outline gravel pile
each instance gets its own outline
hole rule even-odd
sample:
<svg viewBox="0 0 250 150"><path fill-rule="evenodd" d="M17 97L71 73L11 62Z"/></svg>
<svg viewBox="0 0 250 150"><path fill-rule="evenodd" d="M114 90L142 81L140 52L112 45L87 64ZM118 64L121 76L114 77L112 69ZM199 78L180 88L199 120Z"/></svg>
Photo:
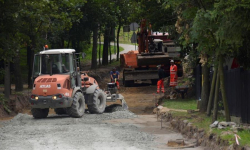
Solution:
<svg viewBox="0 0 250 150"><path fill-rule="evenodd" d="M72 118L68 116L49 115L49 117L44 119L35 119L31 116L26 114L19 114L11 120L4 122L0 122L0 149L9 150L13 149L28 150L39 149L37 150L56 149L62 149L101 150L109 150L130 149L134 150L145 149L154 149L152 145L154 138L152 135L139 131L137 127L133 125L129 124L110 124L103 121L114 119L125 119L138 117L136 115L128 111L118 111L118 112L99 114L86 114L81 118Z"/></svg>

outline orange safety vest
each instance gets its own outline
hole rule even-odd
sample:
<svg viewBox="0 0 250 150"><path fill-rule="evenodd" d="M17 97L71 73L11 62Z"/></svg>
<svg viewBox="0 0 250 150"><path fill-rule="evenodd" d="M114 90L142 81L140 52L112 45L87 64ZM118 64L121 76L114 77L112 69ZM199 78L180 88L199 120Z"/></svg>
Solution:
<svg viewBox="0 0 250 150"><path fill-rule="evenodd" d="M178 79L177 72L177 66L175 65L172 66L171 64L170 69L170 86L177 86L177 77Z"/></svg>

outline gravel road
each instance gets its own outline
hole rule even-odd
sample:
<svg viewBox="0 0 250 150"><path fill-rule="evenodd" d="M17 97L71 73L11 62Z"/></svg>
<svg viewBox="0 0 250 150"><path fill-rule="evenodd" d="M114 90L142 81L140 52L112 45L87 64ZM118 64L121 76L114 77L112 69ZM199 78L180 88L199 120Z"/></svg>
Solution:
<svg viewBox="0 0 250 150"><path fill-rule="evenodd" d="M23 114L19 114L11 120L4 122L0 122L0 150L31 150L35 149L37 150L66 149L79 150L77 149L86 150L107 150L127 149L131 150L146 149L151 149L152 143L154 137L152 135L139 131L137 127L129 124L123 124L118 126L113 124L107 123L105 121L119 118L120 119L133 118L137 116L127 111L123 111L119 112L99 114L87 114L82 118L73 118L66 116L49 115L49 117L45 119L33 119L32 115Z"/></svg>
<svg viewBox="0 0 250 150"><path fill-rule="evenodd" d="M19 114L11 120L2 122L0 122L0 149L3 150L75 150L150 150L167 149L166 144L168 139L178 138L182 138L181 134L171 131L171 129L167 129L161 130L159 124L161 122L156 122L156 119L154 115L138 116L128 111L99 114L86 114L81 118L73 118L66 116L60 116L51 114L45 119L33 119L32 115L24 114ZM191 148L194 149L200 150L200 148Z"/></svg>

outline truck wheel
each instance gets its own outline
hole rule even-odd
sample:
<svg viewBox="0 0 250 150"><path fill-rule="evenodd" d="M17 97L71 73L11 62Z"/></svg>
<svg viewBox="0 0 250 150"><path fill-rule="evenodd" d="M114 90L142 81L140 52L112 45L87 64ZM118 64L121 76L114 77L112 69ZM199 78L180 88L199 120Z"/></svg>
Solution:
<svg viewBox="0 0 250 150"><path fill-rule="evenodd" d="M129 80L124 82L126 83L125 84L124 83L125 87L130 87L134 86L134 80Z"/></svg>
<svg viewBox="0 0 250 150"><path fill-rule="evenodd" d="M60 115L67 114L67 112L65 108L55 108L54 110L56 114Z"/></svg>
<svg viewBox="0 0 250 150"><path fill-rule="evenodd" d="M67 109L69 110L67 110L69 115L72 117L79 118L83 116L85 111L85 100L83 94L79 92L78 92L76 93L75 93L72 104L72 106Z"/></svg>
<svg viewBox="0 0 250 150"><path fill-rule="evenodd" d="M152 86L153 85L157 85L158 80L156 79L151 79Z"/></svg>
<svg viewBox="0 0 250 150"><path fill-rule="evenodd" d="M34 118L38 119L42 118L46 118L47 117L49 112L49 108L43 109L36 108L32 108L31 111Z"/></svg>
<svg viewBox="0 0 250 150"><path fill-rule="evenodd" d="M96 89L93 96L93 103L90 105L88 105L89 112L93 114L93 113L98 114L100 114L104 112L106 105L106 97L103 91L98 89Z"/></svg>

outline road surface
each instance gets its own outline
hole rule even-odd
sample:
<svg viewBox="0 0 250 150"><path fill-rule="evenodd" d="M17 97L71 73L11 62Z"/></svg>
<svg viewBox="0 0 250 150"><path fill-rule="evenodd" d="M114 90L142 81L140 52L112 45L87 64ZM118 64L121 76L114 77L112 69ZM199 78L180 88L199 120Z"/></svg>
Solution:
<svg viewBox="0 0 250 150"><path fill-rule="evenodd" d="M128 111L121 111L123 112L118 112L99 114L87 114L82 118L73 118L66 116L58 116L54 114L50 114L47 119L33 119L32 115L24 114L19 114L11 120L3 122L0 122L0 149L3 150L76 150L153 150L170 149L166 144L169 139L178 139L183 138L182 135L171 130L167 124L164 124L162 130L159 122L156 121L156 117L153 115L144 115L138 116ZM191 149L201 150L203 148L188 148Z"/></svg>
<svg viewBox="0 0 250 150"><path fill-rule="evenodd" d="M124 96L127 103L131 111L125 111L100 114L91 114L87 113L81 118L72 118L68 116L59 116L53 113L49 114L48 118L42 119L34 119L30 114L30 110L26 110L24 114L20 113L12 119L7 121L0 121L0 150L79 150L158 150L173 149L167 146L168 140L185 139L182 135L172 130L169 123L164 123L161 127L161 122L157 120L156 116L151 114L155 103L155 96L152 94L156 91L156 86L144 85L138 85L135 87L121 87L120 93ZM134 45L130 45L121 44L124 49L121 54L134 49ZM185 148L188 150L202 150L202 147L196 147L194 148Z"/></svg>

